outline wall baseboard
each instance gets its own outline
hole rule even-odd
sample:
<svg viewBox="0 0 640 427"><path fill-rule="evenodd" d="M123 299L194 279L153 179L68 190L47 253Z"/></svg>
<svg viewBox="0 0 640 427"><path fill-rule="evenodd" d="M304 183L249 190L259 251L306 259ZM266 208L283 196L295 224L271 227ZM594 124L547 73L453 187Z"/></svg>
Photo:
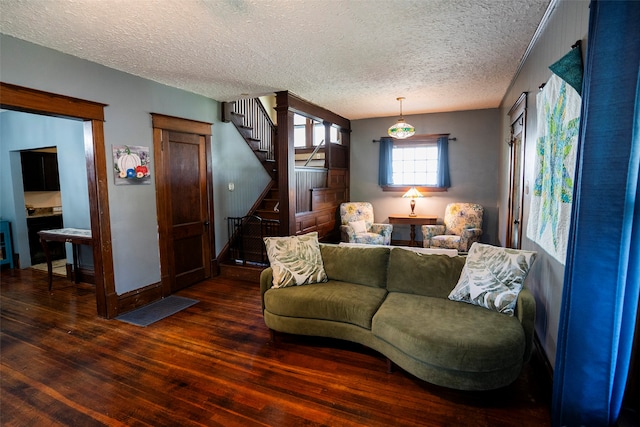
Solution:
<svg viewBox="0 0 640 427"><path fill-rule="evenodd" d="M160 299L162 298L162 287L160 281L142 288L134 290L118 296L117 300L118 314L121 314L135 309Z"/></svg>
<svg viewBox="0 0 640 427"><path fill-rule="evenodd" d="M544 375L543 382L549 391L550 396L552 391L553 385L553 368L543 348L538 336L536 332L534 332L534 341L533 339L534 349L532 358L535 358L537 363L539 363L542 369L542 374Z"/></svg>

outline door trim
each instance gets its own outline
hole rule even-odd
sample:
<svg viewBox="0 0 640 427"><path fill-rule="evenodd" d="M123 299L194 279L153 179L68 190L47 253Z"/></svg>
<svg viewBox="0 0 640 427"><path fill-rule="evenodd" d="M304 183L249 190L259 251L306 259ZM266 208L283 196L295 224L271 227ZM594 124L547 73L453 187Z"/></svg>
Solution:
<svg viewBox="0 0 640 427"><path fill-rule="evenodd" d="M115 286L111 238L106 166L107 162L104 134L104 108L109 105L0 82L0 107L8 109L44 115L80 120L84 121L84 138L85 154L88 182L89 204L93 242L97 314L102 317L111 318L118 314L118 297L115 291Z"/></svg>
<svg viewBox="0 0 640 427"><path fill-rule="evenodd" d="M510 138L508 143L510 147L509 174L508 199L507 211L506 238L505 247L512 247L514 232L514 223L518 220L517 239L517 243L515 249L520 249L522 244L523 226L523 212L525 176L525 164L526 124L527 92L523 92L508 113L509 118ZM514 136L514 125L519 124L521 128L520 135L521 142L519 147L516 146ZM519 200L513 200L514 190L519 185L520 187ZM519 161L519 175L516 177L516 167ZM515 207L519 204L519 209L516 218Z"/></svg>
<svg viewBox="0 0 640 427"><path fill-rule="evenodd" d="M205 141L206 167L207 181L206 185L207 191L207 208L209 225L210 265L212 275L217 275L219 270L216 257L215 242L213 183L211 147L211 131L212 123L202 122L159 114L151 113L153 132L156 196L159 238L159 245L161 272L161 280L162 296L166 297L172 293L169 267L170 241L169 237L171 232L172 226L169 216L167 215L168 209L167 168L164 163L162 131L173 131L194 134L204 137Z"/></svg>

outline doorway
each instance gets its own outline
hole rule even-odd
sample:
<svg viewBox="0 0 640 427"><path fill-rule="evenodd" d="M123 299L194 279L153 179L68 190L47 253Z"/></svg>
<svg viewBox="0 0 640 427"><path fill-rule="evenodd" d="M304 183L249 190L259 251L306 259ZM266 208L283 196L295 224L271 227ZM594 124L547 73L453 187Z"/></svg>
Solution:
<svg viewBox="0 0 640 427"><path fill-rule="evenodd" d="M0 82L0 106L5 109L20 111L49 116L54 116L83 121L84 155L87 174L91 230L93 242L93 252L97 314L102 317L111 318L118 314L118 302L115 290L107 185L106 181L107 173L106 168L107 160L104 142L104 108L106 104L83 100Z"/></svg>
<svg viewBox="0 0 640 427"><path fill-rule="evenodd" d="M211 153L210 144L211 124L165 116L152 114L154 137L154 151L156 171L157 216L159 225L160 255L162 291L165 296L209 277L216 263L211 254L215 254L213 202L213 188L211 168Z"/></svg>
<svg viewBox="0 0 640 427"><path fill-rule="evenodd" d="M20 151L21 166L24 200L24 207L27 213L26 221L30 261L32 266L40 264L40 270L46 261L44 251L40 243L38 231L63 228L63 219L61 189L58 162L58 149L54 146ZM49 247L50 259L54 261L66 259L65 242L52 242ZM37 127L37 119L42 116L33 116L36 123L30 123L33 127ZM25 266L26 257L21 256L21 265ZM16 206L16 212L23 207ZM26 113L14 113L22 115ZM55 274L57 268L53 268Z"/></svg>
<svg viewBox="0 0 640 427"><path fill-rule="evenodd" d="M524 165L525 143L526 111L526 105L527 93L523 92L509 112L510 126L510 132L511 136L509 141L510 151L508 202L506 240L506 246L510 248L521 249L522 229L522 214L524 194Z"/></svg>

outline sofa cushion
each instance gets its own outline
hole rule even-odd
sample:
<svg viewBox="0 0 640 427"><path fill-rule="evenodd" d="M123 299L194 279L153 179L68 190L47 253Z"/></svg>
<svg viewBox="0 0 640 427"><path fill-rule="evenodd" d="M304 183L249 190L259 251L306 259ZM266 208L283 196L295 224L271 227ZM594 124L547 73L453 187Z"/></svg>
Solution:
<svg viewBox="0 0 640 427"><path fill-rule="evenodd" d="M396 248L390 252L387 286L388 292L401 292L435 297L446 298L457 283L465 261L464 257L457 256L453 257L446 255L427 254Z"/></svg>
<svg viewBox="0 0 640 427"><path fill-rule="evenodd" d="M376 311L380 306L387 293L385 289L366 286L331 280L326 283L305 286L269 289L264 295L265 309L276 315L298 318L318 319L349 323L371 330L371 320Z"/></svg>
<svg viewBox="0 0 640 427"><path fill-rule="evenodd" d="M359 247L347 247L331 244L322 244L321 242L320 247L325 271L329 279L336 280L363 285L382 288L386 287L387 269L390 249L386 247L363 248Z"/></svg>
<svg viewBox="0 0 640 427"><path fill-rule="evenodd" d="M536 252L498 247L478 243L474 243L471 247L458 283L451 292L448 298L455 301L460 301L476 305L508 315L513 316L518 295L522 288L528 272L536 257Z"/></svg>
<svg viewBox="0 0 640 427"><path fill-rule="evenodd" d="M398 293L390 293L373 318L372 327L373 334L414 358L425 363L446 369L474 372L485 372L498 371L522 363L525 349L525 338L523 330L518 319L468 304L462 304L445 299Z"/></svg>
<svg viewBox="0 0 640 427"><path fill-rule="evenodd" d="M283 237L265 237L264 241L269 261L273 271L273 281L272 286L276 288L322 282L327 281L318 242L318 232L313 232L304 235Z"/></svg>

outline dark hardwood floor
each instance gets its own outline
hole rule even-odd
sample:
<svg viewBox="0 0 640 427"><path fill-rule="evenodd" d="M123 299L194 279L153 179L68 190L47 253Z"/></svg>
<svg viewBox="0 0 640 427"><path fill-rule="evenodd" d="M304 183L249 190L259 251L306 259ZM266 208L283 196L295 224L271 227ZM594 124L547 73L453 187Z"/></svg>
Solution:
<svg viewBox="0 0 640 427"><path fill-rule="evenodd" d="M387 375L385 357L369 349L341 341L279 334L276 347L270 342L268 330L262 321L258 284L219 278L200 283L181 291L177 295L198 299L200 303L145 328L97 317L92 285L76 285L61 277L54 278L53 291L48 293L46 273L3 269L0 277L1 303L0 424L6 426L358 426L550 426L548 387L543 382L543 368L536 363L529 363L518 380L507 388L490 392L462 392L431 385L399 370Z"/></svg>

